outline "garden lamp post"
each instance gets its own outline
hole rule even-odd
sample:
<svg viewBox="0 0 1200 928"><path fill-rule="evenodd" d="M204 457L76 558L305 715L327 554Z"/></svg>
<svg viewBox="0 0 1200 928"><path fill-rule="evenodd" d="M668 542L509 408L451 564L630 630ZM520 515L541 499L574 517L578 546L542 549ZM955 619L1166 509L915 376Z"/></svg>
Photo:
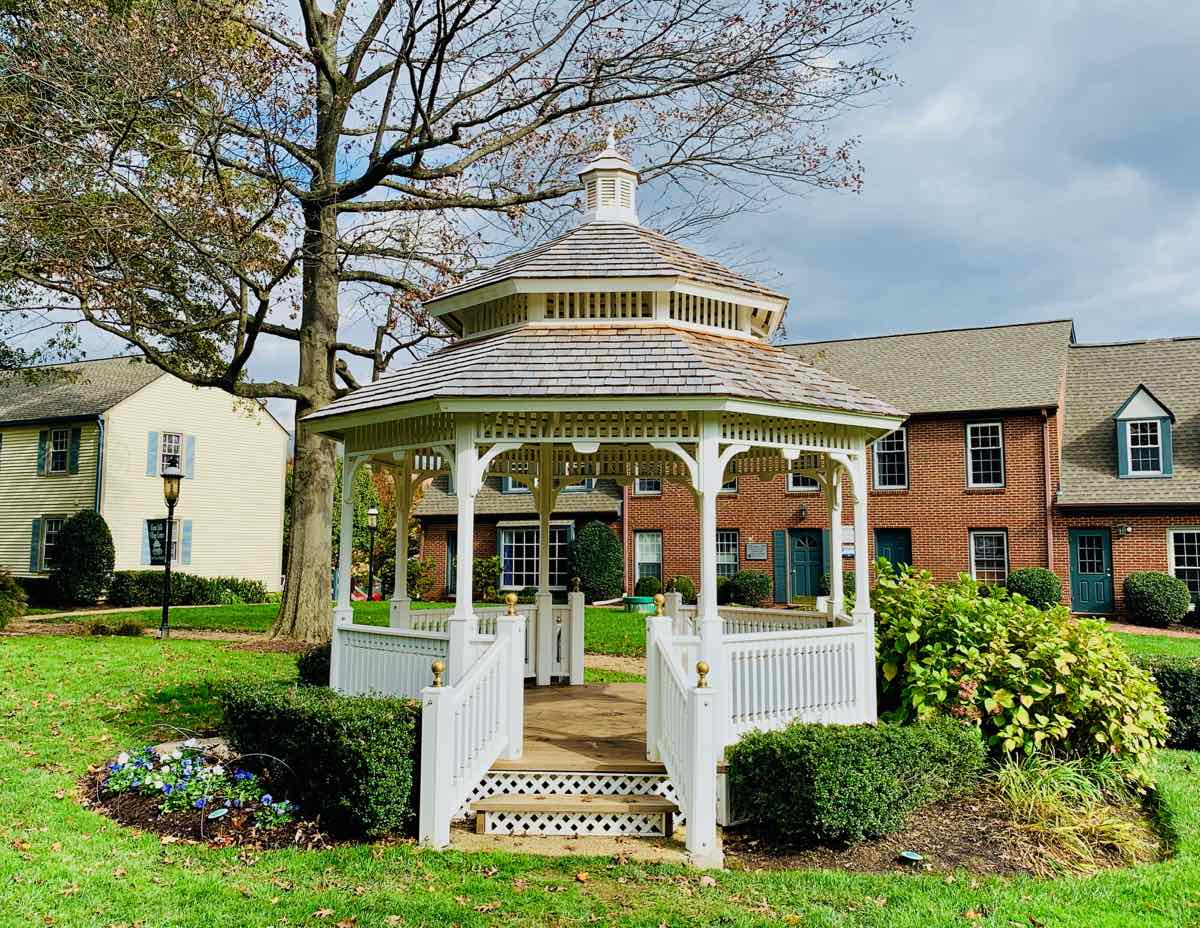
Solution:
<svg viewBox="0 0 1200 928"><path fill-rule="evenodd" d="M376 507L370 507L367 512L369 539L369 550L367 596L368 602L373 601L374 559L374 546L375 536L378 525L378 516L379 512Z"/></svg>
<svg viewBox="0 0 1200 928"><path fill-rule="evenodd" d="M162 468L163 490L167 511L164 558L164 588L161 620L159 630L159 639L167 639L169 632L169 608L171 597L171 549L173 538L173 519L175 507L180 495L182 473L175 458L168 458L167 464Z"/></svg>

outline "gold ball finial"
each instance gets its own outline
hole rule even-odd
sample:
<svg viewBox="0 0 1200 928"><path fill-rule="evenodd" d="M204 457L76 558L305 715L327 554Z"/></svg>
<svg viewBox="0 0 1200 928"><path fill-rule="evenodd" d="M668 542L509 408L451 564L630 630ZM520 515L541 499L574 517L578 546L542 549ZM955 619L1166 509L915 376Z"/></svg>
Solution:
<svg viewBox="0 0 1200 928"><path fill-rule="evenodd" d="M581 592L581 578L577 577L573 577L571 583L572 592Z"/></svg>
<svg viewBox="0 0 1200 928"><path fill-rule="evenodd" d="M443 677L445 670L445 664L441 659L436 659L432 662L431 667L433 674L433 681L432 685L435 687L443 687Z"/></svg>
<svg viewBox="0 0 1200 928"><path fill-rule="evenodd" d="M707 679L710 669L709 664L702 660L697 662L696 666L697 674L697 688L707 688Z"/></svg>
<svg viewBox="0 0 1200 928"><path fill-rule="evenodd" d="M656 611L656 616L660 617L665 615L664 607L666 600L665 596L661 593L659 593L654 595L654 600Z"/></svg>
<svg viewBox="0 0 1200 928"><path fill-rule="evenodd" d="M505 597L505 601L507 605L507 616L513 616L516 614L516 607L518 600L517 594L510 592Z"/></svg>

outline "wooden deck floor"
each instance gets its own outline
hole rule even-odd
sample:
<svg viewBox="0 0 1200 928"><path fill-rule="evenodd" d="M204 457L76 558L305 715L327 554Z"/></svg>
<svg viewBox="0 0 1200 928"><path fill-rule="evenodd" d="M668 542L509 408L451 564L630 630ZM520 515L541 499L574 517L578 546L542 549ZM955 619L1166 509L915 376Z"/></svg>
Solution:
<svg viewBox="0 0 1200 928"><path fill-rule="evenodd" d="M639 682L575 686L532 687L525 690L525 734L523 755L520 760L495 762L492 769L501 770L662 772L663 766L646 760L645 725L645 686Z"/></svg>

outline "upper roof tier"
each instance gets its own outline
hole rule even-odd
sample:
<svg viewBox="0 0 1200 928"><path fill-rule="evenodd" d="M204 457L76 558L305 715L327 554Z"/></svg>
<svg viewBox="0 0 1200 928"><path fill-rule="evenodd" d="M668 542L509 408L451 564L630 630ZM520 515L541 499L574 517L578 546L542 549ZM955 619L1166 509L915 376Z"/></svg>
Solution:
<svg viewBox="0 0 1200 928"><path fill-rule="evenodd" d="M582 223L564 235L508 259L425 302L427 310L443 320L458 336L471 337L531 322L577 322L611 324L671 323L767 338L779 325L787 306L787 297L640 225L636 213L637 171L615 148L611 133L608 147L579 173L585 188L585 211Z"/></svg>

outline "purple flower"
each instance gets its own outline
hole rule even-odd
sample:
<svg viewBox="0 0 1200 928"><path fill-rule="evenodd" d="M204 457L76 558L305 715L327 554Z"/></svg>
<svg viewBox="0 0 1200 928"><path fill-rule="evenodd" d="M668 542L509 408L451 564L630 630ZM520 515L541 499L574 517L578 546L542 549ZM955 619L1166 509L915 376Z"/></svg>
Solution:
<svg viewBox="0 0 1200 928"><path fill-rule="evenodd" d="M206 798L202 797L194 801L194 807L198 809L203 809L207 804Z"/></svg>
<svg viewBox="0 0 1200 928"><path fill-rule="evenodd" d="M261 795L260 802L266 806L270 806L273 802L273 798L270 793Z"/></svg>
<svg viewBox="0 0 1200 928"><path fill-rule="evenodd" d="M166 795L170 795L173 790L173 786L169 783L165 783L162 788L162 792Z"/></svg>
<svg viewBox="0 0 1200 928"><path fill-rule="evenodd" d="M234 773L234 779L238 781L242 781L254 778L254 774L243 769L237 768Z"/></svg>

